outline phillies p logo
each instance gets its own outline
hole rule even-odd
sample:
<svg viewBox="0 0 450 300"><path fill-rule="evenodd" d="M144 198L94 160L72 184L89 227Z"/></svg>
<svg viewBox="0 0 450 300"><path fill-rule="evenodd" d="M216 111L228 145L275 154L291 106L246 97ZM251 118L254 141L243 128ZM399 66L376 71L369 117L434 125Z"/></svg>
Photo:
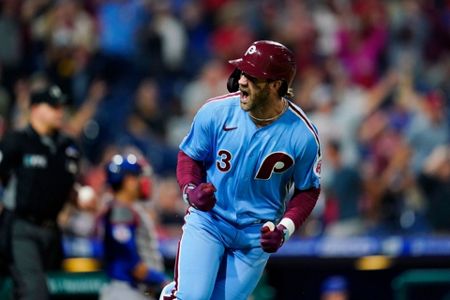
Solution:
<svg viewBox="0 0 450 300"><path fill-rule="evenodd" d="M256 52L256 46L253 45L249 47L245 53L245 55L250 55Z"/></svg>
<svg viewBox="0 0 450 300"><path fill-rule="evenodd" d="M288 169L294 164L294 160L287 154L282 152L276 152L272 153L265 158L254 179L269 180L273 173L282 173Z"/></svg>

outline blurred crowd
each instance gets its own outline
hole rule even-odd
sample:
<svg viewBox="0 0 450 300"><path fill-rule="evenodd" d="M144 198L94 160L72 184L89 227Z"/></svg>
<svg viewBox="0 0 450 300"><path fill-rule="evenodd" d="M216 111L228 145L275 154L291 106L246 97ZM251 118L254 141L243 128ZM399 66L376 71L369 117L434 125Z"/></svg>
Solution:
<svg viewBox="0 0 450 300"><path fill-rule="evenodd" d="M304 236L369 234L373 235L396 234L450 233L450 111L450 0L400 0L150 0L1 0L0 5L0 136L9 128L19 128L26 123L30 91L50 82L58 84L69 97L66 130L78 139L85 155L80 183L92 187L98 200L106 197L104 166L114 154L130 147L142 153L151 163L153 170L153 197L147 204L153 212L162 238L179 236L185 210L175 178L176 158L179 144L186 133L197 110L208 98L226 93L226 81L232 70L226 61L239 57L255 39L269 39L281 42L294 51L298 64L293 99L308 115L318 128L323 149L322 194L317 207L299 234ZM61 219L67 234L89 236L99 205L88 200L84 208L68 208Z"/></svg>

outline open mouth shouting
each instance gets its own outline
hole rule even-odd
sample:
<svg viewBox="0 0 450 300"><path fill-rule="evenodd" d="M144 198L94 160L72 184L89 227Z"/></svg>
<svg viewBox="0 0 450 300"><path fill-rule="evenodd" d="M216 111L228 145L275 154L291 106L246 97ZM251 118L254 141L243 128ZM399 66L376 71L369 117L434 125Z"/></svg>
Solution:
<svg viewBox="0 0 450 300"><path fill-rule="evenodd" d="M246 104L248 101L249 96L249 92L242 89L240 89L240 99L242 104Z"/></svg>

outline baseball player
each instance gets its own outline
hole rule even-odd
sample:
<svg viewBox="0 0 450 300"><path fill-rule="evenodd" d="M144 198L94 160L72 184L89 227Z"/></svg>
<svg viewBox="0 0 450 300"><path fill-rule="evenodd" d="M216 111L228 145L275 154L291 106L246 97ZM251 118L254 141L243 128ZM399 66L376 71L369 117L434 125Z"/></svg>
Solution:
<svg viewBox="0 0 450 300"><path fill-rule="evenodd" d="M296 64L293 53L282 44L271 41L256 41L248 48L243 57L229 62L237 69L229 77L228 86L229 94L211 99L200 109L195 117L190 131L181 144L178 157L177 178L185 200L191 205L186 216L176 261L174 282L171 289L165 289L161 299L201 299L228 300L247 299L257 285L270 254L277 251L301 225L313 209L320 193L319 181L321 158L317 131L300 108L287 99L296 70Z"/></svg>
<svg viewBox="0 0 450 300"><path fill-rule="evenodd" d="M127 155L115 155L107 167L107 180L114 193L114 198L102 216L102 222L101 226L103 238L105 267L111 281L101 292L100 299L105 300L113 300L118 299L137 300L152 299L151 295L147 293L147 286L159 291L166 282L166 277L163 271L163 261L158 249L155 229L150 218L143 213L143 209L139 204L138 199L148 198L144 193L149 191L148 177L143 176L143 165L133 153Z"/></svg>

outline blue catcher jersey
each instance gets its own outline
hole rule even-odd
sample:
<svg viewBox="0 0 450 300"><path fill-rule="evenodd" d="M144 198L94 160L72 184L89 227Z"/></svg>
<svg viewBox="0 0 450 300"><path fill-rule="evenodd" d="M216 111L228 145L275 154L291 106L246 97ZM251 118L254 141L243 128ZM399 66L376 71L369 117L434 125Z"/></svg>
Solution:
<svg viewBox="0 0 450 300"><path fill-rule="evenodd" d="M200 109L194 119L190 131L180 145L180 149L193 159L204 162L207 173L207 182L211 182L217 189L216 196L217 202L212 212L233 224L246 225L267 220L278 221L284 213L290 190L293 185L300 190L319 187L321 160L320 146L317 131L299 107L288 100L288 108L279 119L264 127L257 127L247 112L241 109L239 92L211 99Z"/></svg>
<svg viewBox="0 0 450 300"><path fill-rule="evenodd" d="M109 277L118 280L126 281L130 284L134 286L136 282L132 275L132 270L141 260L138 253L136 237L138 228L138 218L137 213L130 208L113 201L104 216L102 217L104 234L104 257L107 273Z"/></svg>

